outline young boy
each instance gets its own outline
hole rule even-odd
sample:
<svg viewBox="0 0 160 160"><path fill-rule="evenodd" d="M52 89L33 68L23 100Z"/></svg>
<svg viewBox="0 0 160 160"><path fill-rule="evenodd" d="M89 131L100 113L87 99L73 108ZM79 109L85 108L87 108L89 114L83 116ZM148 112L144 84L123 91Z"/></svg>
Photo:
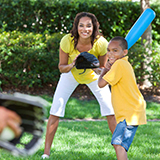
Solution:
<svg viewBox="0 0 160 160"><path fill-rule="evenodd" d="M117 123L116 129L115 130L113 134L111 143L114 147L116 154L118 160L127 160L127 152L132 142L136 132L138 125L146 124L146 115L145 111L146 105L145 101L137 86L135 75L133 69L131 65L128 61L128 55L127 57L128 49L127 51L128 46L127 42L124 38L120 37L114 37L109 43L107 50L107 52L109 60L106 65L106 67L102 72L99 78L98 83L99 87L101 88L109 84L111 85L112 99L112 103L114 110Z"/></svg>

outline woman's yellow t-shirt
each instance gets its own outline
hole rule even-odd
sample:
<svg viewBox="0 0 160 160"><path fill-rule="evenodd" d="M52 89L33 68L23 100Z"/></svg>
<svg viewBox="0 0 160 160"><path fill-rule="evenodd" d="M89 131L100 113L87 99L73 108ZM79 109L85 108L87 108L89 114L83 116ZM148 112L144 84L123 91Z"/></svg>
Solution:
<svg viewBox="0 0 160 160"><path fill-rule="evenodd" d="M128 61L128 56L125 57L116 61L112 66L110 70L103 77L103 79L107 81L112 87L111 90L112 94L112 103L114 110L117 123L124 120L125 119L128 125L137 125L146 124L146 113L145 111L146 107L146 103L143 97L138 88L136 81L135 75L132 67Z"/></svg>
<svg viewBox="0 0 160 160"><path fill-rule="evenodd" d="M80 54L80 52L76 49L74 49L74 41L72 41L73 37L71 37L71 34L67 34L61 39L60 46L63 51L69 55L68 64L72 63L76 56ZM83 69L76 69L76 67L74 67L71 71L74 77L78 83L83 84L88 84L98 79L98 75L91 69L86 69L86 72L82 74L78 74L83 72ZM88 53L92 54L97 57L105 55L107 53L107 49L108 43L106 39L104 37L100 36L97 40L95 40L94 44L91 50L88 51Z"/></svg>

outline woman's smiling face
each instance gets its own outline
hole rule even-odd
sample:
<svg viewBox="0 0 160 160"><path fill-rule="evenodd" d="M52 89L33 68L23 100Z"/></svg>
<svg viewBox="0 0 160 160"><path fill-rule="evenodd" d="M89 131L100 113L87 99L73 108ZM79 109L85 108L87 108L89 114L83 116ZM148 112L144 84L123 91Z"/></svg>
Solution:
<svg viewBox="0 0 160 160"><path fill-rule="evenodd" d="M83 17L79 20L78 29L78 33L81 38L90 38L93 32L93 27L92 20L88 17Z"/></svg>

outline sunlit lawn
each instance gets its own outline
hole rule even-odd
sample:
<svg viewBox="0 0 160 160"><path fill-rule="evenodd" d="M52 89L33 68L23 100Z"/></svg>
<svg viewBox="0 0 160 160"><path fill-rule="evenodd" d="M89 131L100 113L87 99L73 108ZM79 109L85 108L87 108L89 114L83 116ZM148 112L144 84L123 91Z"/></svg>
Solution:
<svg viewBox="0 0 160 160"><path fill-rule="evenodd" d="M96 100L86 101L81 101L77 99L73 98L70 98L68 102L66 107L65 116L64 118L70 119L81 118L93 118L95 119L99 118L103 118L105 117L101 117L99 106L98 102ZM147 119L160 119L160 103L151 102L147 102L146 112L147 116ZM52 98L47 96L43 96L50 104L51 106L52 100ZM47 108L46 106L46 117L50 116L49 115L49 112L50 106L48 106Z"/></svg>
<svg viewBox="0 0 160 160"><path fill-rule="evenodd" d="M60 122L52 147L50 159L55 160L116 160L115 152L113 148L110 143L112 135L111 134L108 127L107 121L104 118L103 121L64 121ZM139 126L136 135L128 153L129 160L160 160L160 121L148 121L147 125ZM76 99L71 98L67 104L65 118L73 119L78 118L101 118L99 110L99 106L96 100L90 101L80 101ZM44 150L44 145L45 133L44 131L43 142L40 148L37 153L31 156L25 158L15 157L5 151L1 149L0 152L0 160L23 160L21 159L28 160L39 160ZM160 118L160 104L156 103L149 102L147 105L147 112L146 110L148 120L151 119L155 119ZM53 98L47 97L44 98L51 103L52 99ZM46 112L46 116L48 116L49 106ZM44 130L46 127L45 123Z"/></svg>

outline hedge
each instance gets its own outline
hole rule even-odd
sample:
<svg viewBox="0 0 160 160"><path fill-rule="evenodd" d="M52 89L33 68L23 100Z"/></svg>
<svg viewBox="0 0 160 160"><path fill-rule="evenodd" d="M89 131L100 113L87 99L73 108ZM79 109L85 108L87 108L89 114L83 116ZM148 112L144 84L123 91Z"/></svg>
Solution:
<svg viewBox="0 0 160 160"><path fill-rule="evenodd" d="M68 33L72 27L72 25L75 15L79 12L83 11L87 11L95 14L100 22L101 29L103 32L104 36L110 38L116 35L120 35L125 36L128 31L140 15L141 14L140 7L140 2L114 2L102 0L53 0L0 0L0 12L1 10L0 19L0 28L5 24L7 24L5 31L11 31L15 30L22 31L26 32L26 31L38 33L43 33L46 29L50 33L61 32ZM152 22L153 29L157 34L155 35L160 35L160 6L156 5L152 5L151 7L156 13L156 19ZM156 40L160 41L160 37L155 37L154 35L153 39L156 38Z"/></svg>
<svg viewBox="0 0 160 160"><path fill-rule="evenodd" d="M0 35L0 73L0 78L3 85L24 86L32 87L37 86L42 86L49 83L56 84L60 74L58 68L58 60L59 42L63 35L69 32L72 27L72 24L75 16L78 12L85 11L93 13L96 15L100 23L100 28L107 40L109 40L113 37L119 35L125 37L129 30L141 14L140 9L140 3L126 2L110 2L102 0L89 0L85 1L75 0L26 0L0 0L0 28L1 26ZM151 7L156 13L156 17L152 24L153 45L152 60L148 65L150 65L153 71L142 70L141 65L148 53L142 48L139 40L129 51L130 61L134 68L138 83L143 82L143 75L148 75L154 87L160 86L160 57L159 55L160 51L158 50L160 41L160 6L152 5Z"/></svg>
<svg viewBox="0 0 160 160"><path fill-rule="evenodd" d="M44 84L49 83L53 84L57 82L59 77L58 62L58 58L59 42L63 35L64 34L53 33L55 34L36 34L32 32L27 32L29 33L23 32L15 31L9 32L3 32L0 36L0 50L1 68L2 68L0 77L3 84L4 85L12 85L16 87L21 86L27 86L31 88L32 87L36 85L37 86L41 86Z"/></svg>

